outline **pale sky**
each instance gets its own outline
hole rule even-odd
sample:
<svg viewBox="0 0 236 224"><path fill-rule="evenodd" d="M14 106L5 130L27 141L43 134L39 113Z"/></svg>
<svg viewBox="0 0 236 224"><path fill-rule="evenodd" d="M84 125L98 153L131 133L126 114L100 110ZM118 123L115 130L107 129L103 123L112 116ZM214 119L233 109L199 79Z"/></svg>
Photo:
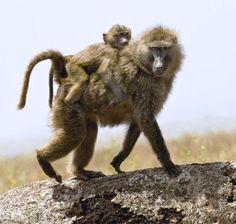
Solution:
<svg viewBox="0 0 236 224"><path fill-rule="evenodd" d="M71 0L67 1L51 0L42 0L38 1L26 0L16 1L8 0L0 2L0 18L1 36L0 40L1 60L1 84L0 93L2 97L0 122L1 126L0 135L0 145L2 141L26 140L35 137L50 137L50 129L47 124L50 110L48 106L48 74L50 65L49 61L40 63L33 71L28 95L26 108L20 112L16 110L25 69L32 57L39 52L49 49L57 49L65 54L72 54L81 50L90 44L102 41L102 33L108 30L114 24L123 24L131 28L134 38L147 29L159 24L167 26L179 32L180 40L185 50L186 58L182 69L178 74L173 90L161 114L157 119L163 127L181 123L187 125L189 131L194 130L193 123L200 120L206 123L212 121L236 121L236 93L235 89L236 81L236 71L235 67L236 61L236 1L204 0L193 1L187 0L172 1L168 0L121 0L117 1L105 0L91 0L81 1ZM112 134L121 133L120 129L107 129L100 131L99 138L103 138L107 133ZM168 129L164 129L164 133L168 136Z"/></svg>

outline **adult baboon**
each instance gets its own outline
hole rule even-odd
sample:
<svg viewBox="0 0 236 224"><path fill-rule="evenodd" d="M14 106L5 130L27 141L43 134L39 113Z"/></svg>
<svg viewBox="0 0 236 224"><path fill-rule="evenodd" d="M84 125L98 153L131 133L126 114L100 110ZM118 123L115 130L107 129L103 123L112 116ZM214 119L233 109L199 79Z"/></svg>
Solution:
<svg viewBox="0 0 236 224"><path fill-rule="evenodd" d="M67 95L71 85L70 81L66 78L60 87L56 98L52 112L52 124L55 130L55 135L47 145L37 150L37 156L39 163L46 174L50 177L54 178L58 181L61 181L61 177L53 168L50 163L66 155L74 149L71 166L72 173L78 177L84 179L102 176L101 172L89 171L84 169L89 162L92 156L97 133L97 124L104 126L108 125L112 126L120 124L128 124L129 126L121 152L113 159L112 164L117 172L121 172L119 167L122 162L130 153L141 131L142 131L152 145L153 150L157 156L165 170L171 175L178 175L180 171L171 160L170 155L166 146L159 127L155 117L160 111L170 92L176 73L180 68L183 57L182 50L175 33L166 28L161 27L157 27L141 35L140 39L131 44L121 52L119 60L113 71L113 79L118 84L126 96L124 101L117 103L111 90L106 87L105 79L105 75L96 73L90 74L89 83L81 99L85 111L76 111L66 106L64 100Z"/></svg>

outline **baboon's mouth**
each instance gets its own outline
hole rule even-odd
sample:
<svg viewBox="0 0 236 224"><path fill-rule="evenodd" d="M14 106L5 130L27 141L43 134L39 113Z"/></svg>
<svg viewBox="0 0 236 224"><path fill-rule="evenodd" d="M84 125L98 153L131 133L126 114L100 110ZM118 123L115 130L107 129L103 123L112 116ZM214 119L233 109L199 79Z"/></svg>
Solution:
<svg viewBox="0 0 236 224"><path fill-rule="evenodd" d="M128 42L124 43L119 46L119 48L123 48L128 45Z"/></svg>
<svg viewBox="0 0 236 224"><path fill-rule="evenodd" d="M157 69L154 71L153 70L153 75L156 77L161 77L165 76L166 68L167 67L164 67Z"/></svg>

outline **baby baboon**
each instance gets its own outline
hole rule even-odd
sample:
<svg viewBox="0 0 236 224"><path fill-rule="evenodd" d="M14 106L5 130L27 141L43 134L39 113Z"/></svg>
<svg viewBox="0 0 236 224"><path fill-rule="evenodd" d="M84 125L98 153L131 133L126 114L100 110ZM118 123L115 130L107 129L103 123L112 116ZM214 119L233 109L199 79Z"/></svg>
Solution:
<svg viewBox="0 0 236 224"><path fill-rule="evenodd" d="M68 76L72 83L73 84L69 91L68 95L66 96L65 101L70 106L74 107L79 104L75 101L79 101L85 89L88 84L89 74L96 71L96 70L89 68L92 67L98 68L98 73L102 73L107 74L107 83L110 88L113 92L116 97L118 102L122 101L122 96L120 88L116 85L111 77L113 68L117 63L119 59L119 54L122 49L127 46L131 38L131 33L130 29L122 25L116 25L112 26L112 27L108 32L103 34L103 37L105 44L99 45L93 45L73 57L66 67L67 67ZM105 48L99 53L101 47Z"/></svg>
<svg viewBox="0 0 236 224"><path fill-rule="evenodd" d="M111 90L106 87L106 75L98 75L96 72L90 75L88 85L80 101L84 108L84 111L77 111L65 106L66 105L64 100L70 90L69 79L67 78L63 79L54 102L54 106L52 110L52 124L55 131L55 135L47 145L37 150L37 156L39 163L46 174L50 177L54 178L58 181L61 181L61 176L55 171L50 163L66 155L72 151L74 152L71 165L71 172L78 177L84 179L102 176L101 172L89 171L84 169L89 162L93 154L98 129L97 124L99 123L103 126L112 126L122 124L128 124L129 128L124 141L122 151L113 159L112 163L117 172L121 172L120 165L131 151L141 131L148 139L154 151L167 173L171 175L177 175L181 172L179 168L175 166L171 159L160 129L155 117L161 110L170 92L176 73L180 69L183 57L182 50L175 33L168 29L161 27L157 27L145 33L139 39L128 46L120 54L120 58L114 67L112 78L120 87L125 94L125 100L121 103L108 104L112 101L115 102L115 97ZM77 60L72 60L67 64L67 68L77 63Z"/></svg>
<svg viewBox="0 0 236 224"><path fill-rule="evenodd" d="M104 73L111 74L113 65L116 63L119 58L119 53L129 42L131 38L131 33L130 29L122 25L117 24L112 27L108 32L103 34L104 43L95 44L90 46L84 50L74 55L63 56L60 52L52 50L46 51L39 54L34 57L29 65L26 70L22 92L18 106L18 109L22 109L25 105L29 82L30 77L32 70L35 65L41 61L49 59L53 60L52 61L52 66L50 70L49 79L49 103L50 107L52 106L53 94L53 77L58 84L61 84L63 79L69 75L68 81L67 82L73 84L68 94L65 99L68 105L72 107L74 102L79 100L85 89L88 78L90 74L96 72L99 68L99 73ZM120 88L113 80L109 78L112 75L108 75L107 80L107 87L111 89L116 97L118 103L123 100L123 95ZM68 68L68 73L65 68L66 64L72 64L67 66Z"/></svg>

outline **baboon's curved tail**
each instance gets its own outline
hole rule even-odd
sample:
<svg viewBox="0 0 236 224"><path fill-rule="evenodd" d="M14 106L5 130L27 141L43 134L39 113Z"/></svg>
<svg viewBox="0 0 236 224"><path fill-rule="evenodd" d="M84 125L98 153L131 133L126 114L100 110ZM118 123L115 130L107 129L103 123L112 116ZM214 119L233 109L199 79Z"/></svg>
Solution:
<svg viewBox="0 0 236 224"><path fill-rule="evenodd" d="M67 73L65 67L65 57L58 51L53 50L50 50L40 53L33 58L30 63L27 67L24 78L23 85L21 93L20 100L17 107L19 110L24 108L24 107L26 103L26 97L27 95L30 78L31 73L35 65L40 62L44 60L50 59L52 61L54 69L55 67L56 69L56 74L63 78L67 76ZM50 88L50 94L52 94L52 90Z"/></svg>
<svg viewBox="0 0 236 224"><path fill-rule="evenodd" d="M53 79L55 74L53 73L55 72L54 69L54 65L52 65L50 69L49 76L49 98L48 103L49 101L49 107L52 108L53 98L54 94Z"/></svg>

